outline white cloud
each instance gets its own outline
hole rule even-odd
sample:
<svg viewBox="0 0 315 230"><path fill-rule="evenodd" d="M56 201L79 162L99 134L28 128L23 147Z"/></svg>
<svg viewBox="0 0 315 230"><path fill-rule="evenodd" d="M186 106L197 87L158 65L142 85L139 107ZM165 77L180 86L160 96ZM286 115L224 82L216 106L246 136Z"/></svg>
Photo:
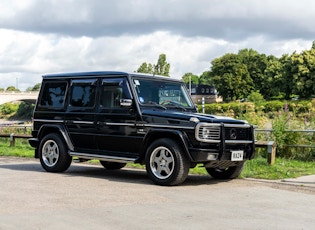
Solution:
<svg viewBox="0 0 315 230"><path fill-rule="evenodd" d="M171 75L179 79L185 72L191 72L198 75L209 69L211 60L227 53L237 53L240 49L251 48L267 55L280 56L285 53L299 52L310 48L315 36L315 27L313 27L315 2L311 0L290 1L284 0L273 1L267 0L244 1L240 0L229 1L225 0L170 0L129 0L120 1L84 0L79 1L69 0L62 1L44 0L2 0L0 4L1 11L0 18L0 87L4 88L17 83L22 90L41 81L41 74L60 72L107 70L134 71L144 62L155 63L161 53L165 53L168 61L171 65Z"/></svg>

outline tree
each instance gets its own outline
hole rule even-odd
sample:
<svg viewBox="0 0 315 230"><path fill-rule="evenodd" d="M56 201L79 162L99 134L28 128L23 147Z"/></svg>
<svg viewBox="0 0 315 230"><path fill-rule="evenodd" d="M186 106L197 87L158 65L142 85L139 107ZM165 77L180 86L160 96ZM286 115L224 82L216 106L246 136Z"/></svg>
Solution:
<svg viewBox="0 0 315 230"><path fill-rule="evenodd" d="M6 91L21 91L13 86L10 86L8 87L7 87Z"/></svg>
<svg viewBox="0 0 315 230"><path fill-rule="evenodd" d="M193 84L197 84L199 83L199 79L197 75L195 75L192 73L185 73L182 78L182 81L183 79L184 83L189 84L189 83Z"/></svg>
<svg viewBox="0 0 315 230"><path fill-rule="evenodd" d="M169 76L170 66L170 64L166 62L166 55L164 54L160 54L158 59L157 64L153 64L147 63L146 62L142 63L140 67L138 68L136 72L143 73L147 73L156 75Z"/></svg>
<svg viewBox="0 0 315 230"><path fill-rule="evenodd" d="M314 49L303 51L300 55L295 52L291 55L290 59L292 79L293 87L292 91L293 93L298 95L302 98L311 98L315 93L315 49Z"/></svg>
<svg viewBox="0 0 315 230"><path fill-rule="evenodd" d="M284 76L285 77L286 76L284 71L285 69L285 63L286 57L284 56L280 59L279 59L272 55L271 55L267 57L267 66L264 72L265 77L264 78L264 82L261 87L260 91L262 95L263 95L265 99L269 100L273 98L284 98L286 93L286 84Z"/></svg>
<svg viewBox="0 0 315 230"><path fill-rule="evenodd" d="M238 55L228 53L230 54L226 54L220 58L215 59L212 61L211 76L211 81L216 89L217 89L219 93L224 99L228 101L238 99L245 97L250 93L253 88L253 80L251 79L246 65L242 63L242 61Z"/></svg>
<svg viewBox="0 0 315 230"><path fill-rule="evenodd" d="M166 55L164 54L160 54L157 64L154 67L154 74L166 76L169 76L170 64L166 62Z"/></svg>
<svg viewBox="0 0 315 230"><path fill-rule="evenodd" d="M264 101L264 97L262 95L259 91L252 91L248 96L248 98L247 96L248 101L255 102L253 103L258 104Z"/></svg>
<svg viewBox="0 0 315 230"><path fill-rule="evenodd" d="M41 83L39 83L35 84L33 87L29 87L25 90L28 91L39 91L41 86Z"/></svg>
<svg viewBox="0 0 315 230"><path fill-rule="evenodd" d="M265 84L265 75L264 73L267 66L268 62L267 58L265 54L260 54L256 51L252 49L243 49L238 52L238 54L243 64L245 64L249 73L250 77L253 81L254 85L254 90L261 90L262 92L262 89Z"/></svg>
<svg viewBox="0 0 315 230"><path fill-rule="evenodd" d="M139 68L138 68L136 72L141 73L146 73L153 74L153 68L152 64L148 64L145 62L143 63L142 64Z"/></svg>
<svg viewBox="0 0 315 230"><path fill-rule="evenodd" d="M211 78L211 71L205 71L200 75L199 80L199 84L210 85L212 85Z"/></svg>

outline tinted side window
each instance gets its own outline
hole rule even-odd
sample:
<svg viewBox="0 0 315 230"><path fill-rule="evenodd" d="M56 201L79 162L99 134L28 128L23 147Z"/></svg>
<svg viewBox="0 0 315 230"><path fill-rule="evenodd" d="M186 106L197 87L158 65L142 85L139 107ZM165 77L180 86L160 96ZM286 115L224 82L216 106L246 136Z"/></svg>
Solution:
<svg viewBox="0 0 315 230"><path fill-rule="evenodd" d="M44 82L41 98L38 105L42 106L56 108L60 108L64 107L65 98L67 86L67 82L63 82L59 81L59 82Z"/></svg>
<svg viewBox="0 0 315 230"><path fill-rule="evenodd" d="M101 107L106 108L120 108L120 100L123 99L131 99L130 91L127 85L125 80L121 78L114 78L112 79L104 79L102 83L101 92L100 103Z"/></svg>
<svg viewBox="0 0 315 230"><path fill-rule="evenodd" d="M94 107L95 103L96 88L95 84L96 80L85 80L87 81L82 80L72 81L72 87L70 99L70 106L75 107Z"/></svg>

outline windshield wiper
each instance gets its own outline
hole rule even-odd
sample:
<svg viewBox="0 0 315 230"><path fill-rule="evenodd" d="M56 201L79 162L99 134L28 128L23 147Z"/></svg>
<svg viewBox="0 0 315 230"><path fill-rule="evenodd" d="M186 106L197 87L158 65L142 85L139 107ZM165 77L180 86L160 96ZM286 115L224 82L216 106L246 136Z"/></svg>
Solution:
<svg viewBox="0 0 315 230"><path fill-rule="evenodd" d="M147 104L153 105L157 108L165 110L166 110L168 109L164 106L152 101L149 101Z"/></svg>
<svg viewBox="0 0 315 230"><path fill-rule="evenodd" d="M172 107L175 107L177 109L181 109L182 111L186 111L188 110L184 107L179 105L175 105Z"/></svg>
<svg viewBox="0 0 315 230"><path fill-rule="evenodd" d="M182 111L186 111L188 110L179 103L174 101L169 101L165 104L166 106L169 105L171 107L173 107L177 109L181 109Z"/></svg>

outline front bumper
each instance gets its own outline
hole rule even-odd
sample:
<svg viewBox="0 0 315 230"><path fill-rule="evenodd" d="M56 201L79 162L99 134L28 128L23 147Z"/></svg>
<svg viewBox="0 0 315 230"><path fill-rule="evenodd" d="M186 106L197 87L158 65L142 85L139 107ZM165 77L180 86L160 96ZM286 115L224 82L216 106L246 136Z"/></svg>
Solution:
<svg viewBox="0 0 315 230"><path fill-rule="evenodd" d="M254 157L255 149L254 140L253 142L249 144L229 145L224 144L224 148L222 145L217 148L189 148L189 152L192 160L197 163L202 163L212 161L231 161L231 152L236 150L240 150L244 152L243 156L244 160L249 160L253 158Z"/></svg>

